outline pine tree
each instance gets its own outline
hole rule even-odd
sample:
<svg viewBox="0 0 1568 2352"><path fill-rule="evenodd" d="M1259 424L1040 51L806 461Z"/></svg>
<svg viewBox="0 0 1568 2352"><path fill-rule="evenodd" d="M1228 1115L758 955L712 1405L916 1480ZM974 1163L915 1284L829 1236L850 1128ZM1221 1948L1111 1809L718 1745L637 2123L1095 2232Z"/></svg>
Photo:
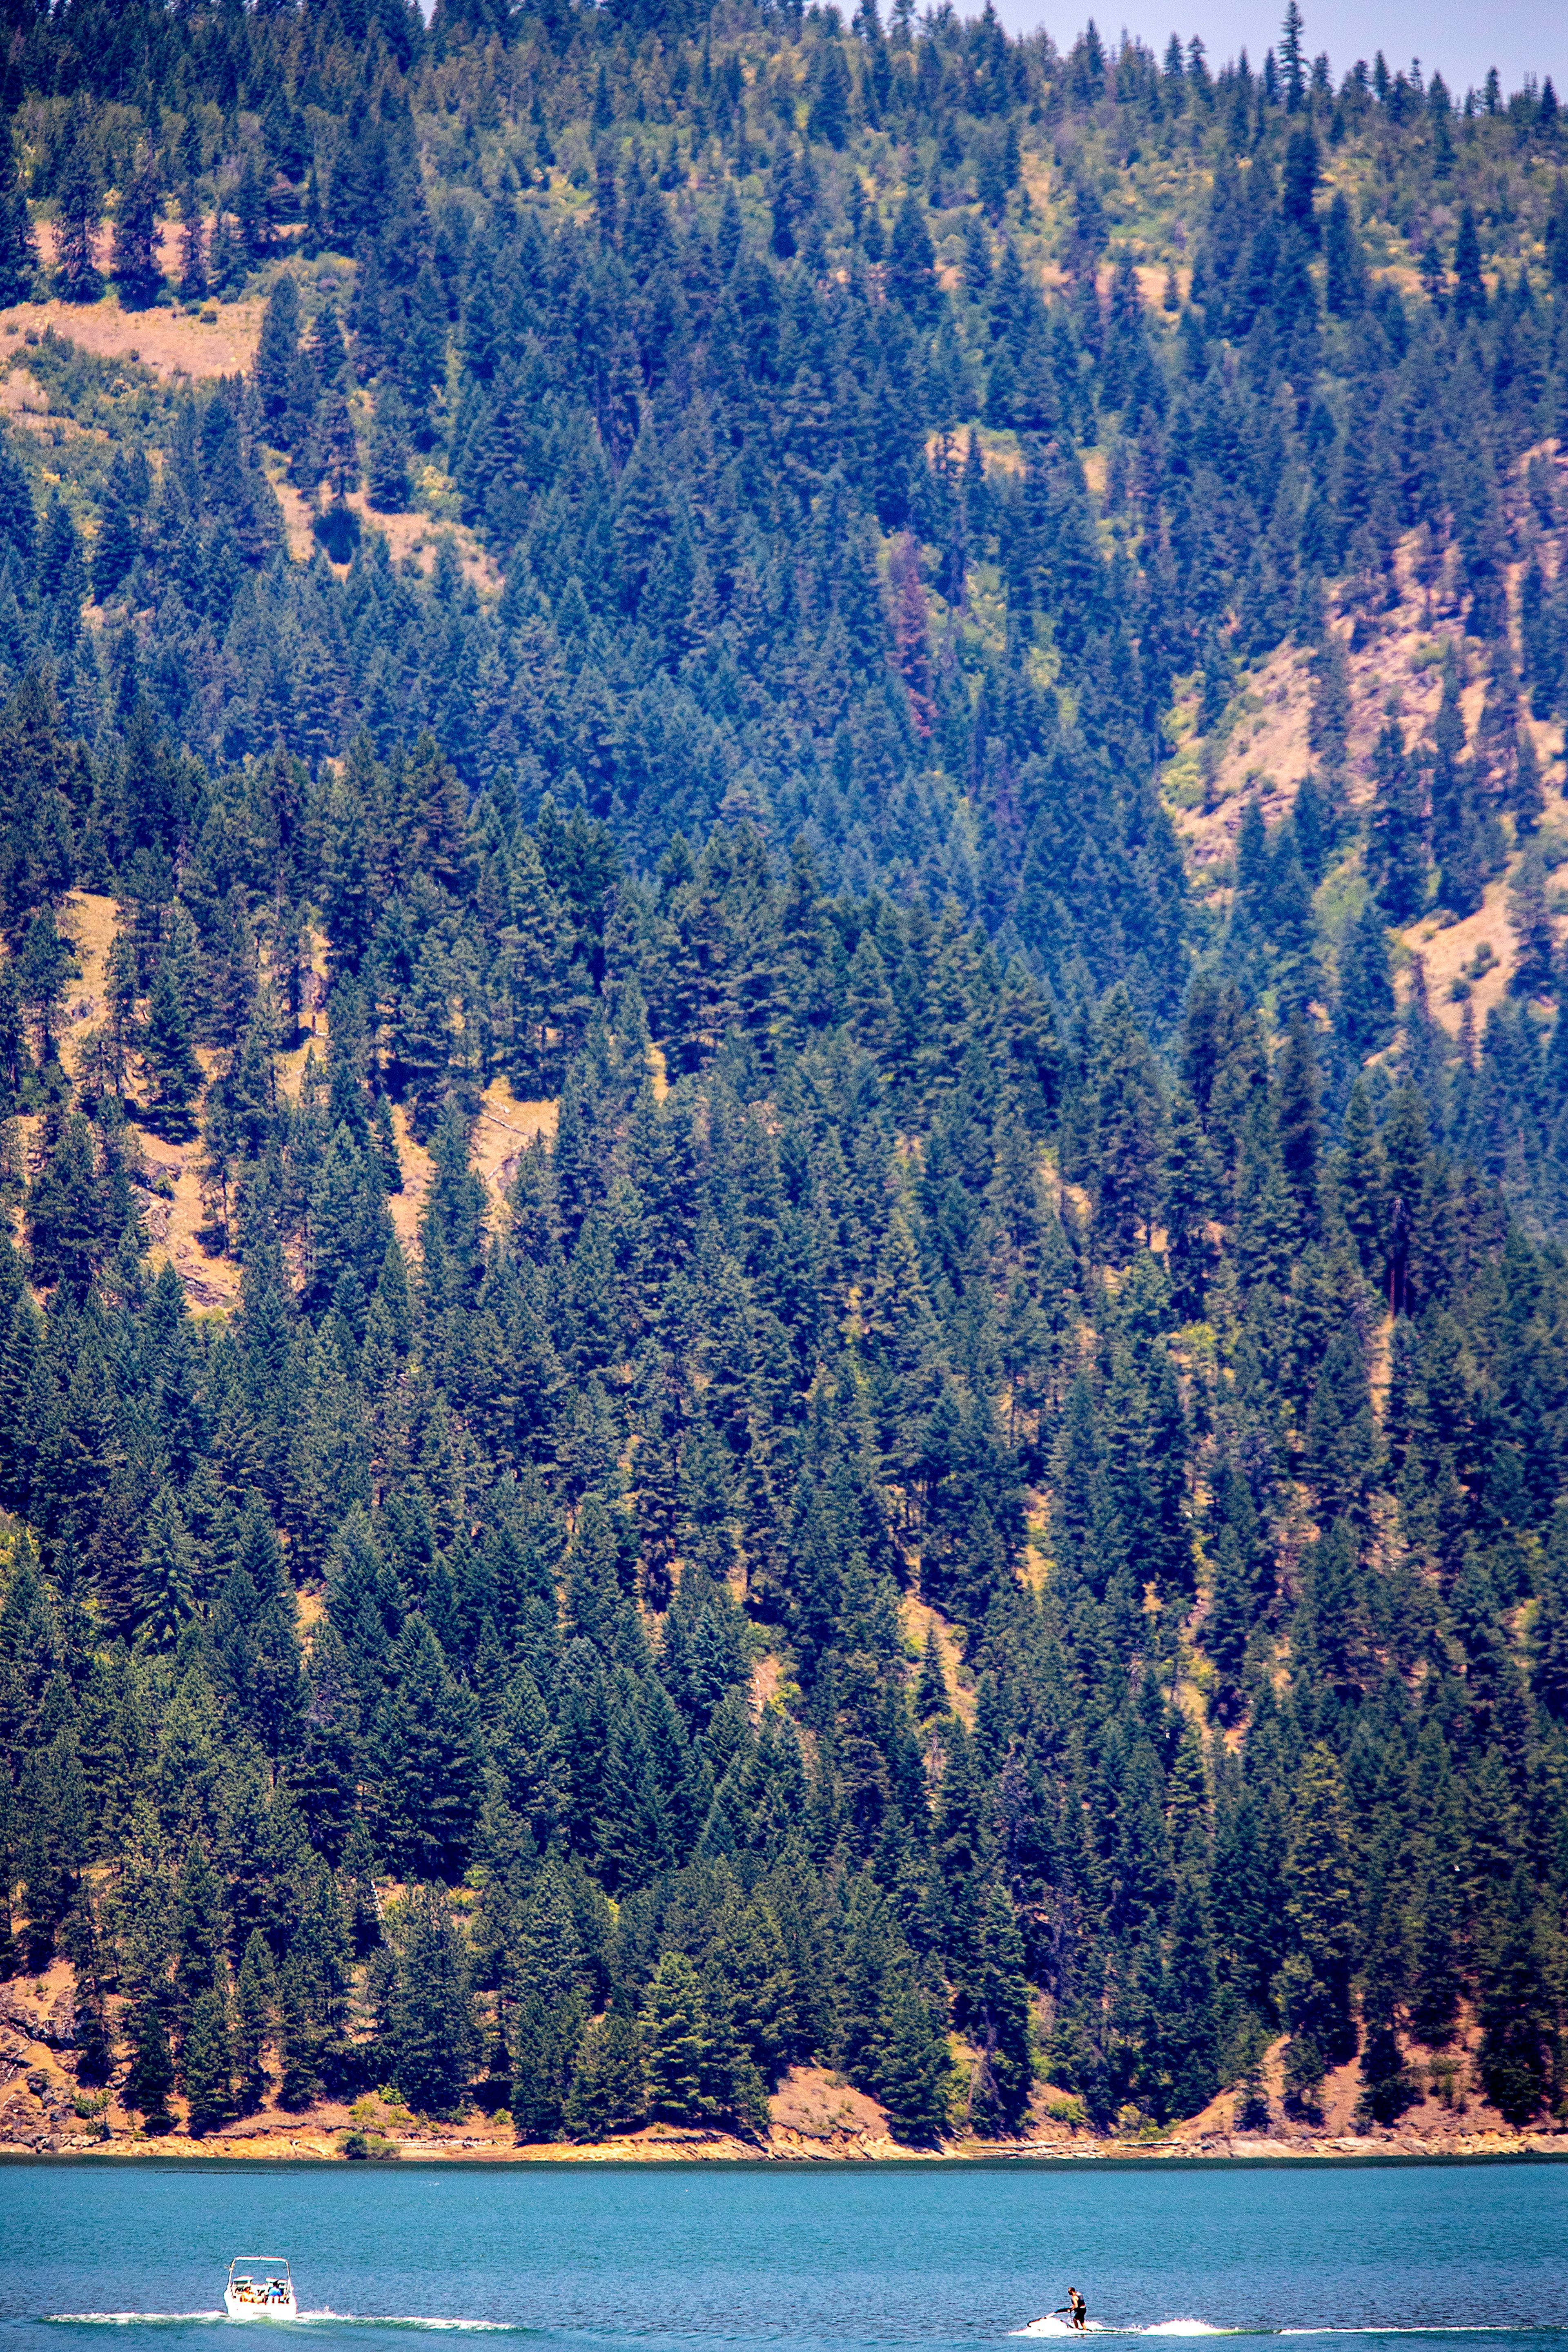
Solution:
<svg viewBox="0 0 1568 2352"><path fill-rule="evenodd" d="M1514 747L1512 777L1507 801L1515 817L1518 833L1523 838L1534 834L1545 807L1539 759L1531 733L1527 726L1520 730Z"/></svg>
<svg viewBox="0 0 1568 2352"><path fill-rule="evenodd" d="M142 2000L131 2020L132 2059L122 2095L125 2104L142 2115L146 2128L164 2132L172 2126L167 2102L176 2082L166 2025L157 2001L149 1996Z"/></svg>
<svg viewBox="0 0 1568 2352"><path fill-rule="evenodd" d="M121 451L115 452L100 509L99 534L92 551L92 592L95 602L105 604L130 574L140 552L140 534L132 497L130 470Z"/></svg>
<svg viewBox="0 0 1568 2352"><path fill-rule="evenodd" d="M279 425L288 406L300 341L300 310L298 286L292 273L285 272L277 278L264 310L252 375L263 415L269 426Z"/></svg>
<svg viewBox="0 0 1568 2352"><path fill-rule="evenodd" d="M1307 69L1302 42L1303 18L1296 0L1288 0L1280 40L1279 59L1284 81L1288 110L1292 113L1300 111L1305 100L1307 86Z"/></svg>
<svg viewBox="0 0 1568 2352"><path fill-rule="evenodd" d="M1161 2029L1162 2050L1170 2077L1169 2103L1172 2115L1184 2117L1197 2114L1212 2099L1220 2086L1219 2042L1215 2004L1217 1988L1210 1923L1201 1886L1190 1876L1184 1879L1173 1907L1164 2008Z"/></svg>
<svg viewBox="0 0 1568 2352"><path fill-rule="evenodd" d="M893 2137L907 2146L937 2147L950 2128L952 2063L948 2039L909 1971L897 1970L884 1994L879 2019L880 2045L876 2085Z"/></svg>
<svg viewBox="0 0 1568 2352"><path fill-rule="evenodd" d="M848 137L851 86L839 45L834 41L826 45L808 112L807 137L826 144L837 152L843 150Z"/></svg>
<svg viewBox="0 0 1568 2352"><path fill-rule="evenodd" d="M159 961L139 1040L140 1055L149 1082L149 1116L160 1133L175 1141L188 1140L195 1131L194 1108L202 1085L202 1073L195 1053L190 1009L182 999L176 961L167 953Z"/></svg>
<svg viewBox="0 0 1568 2352"><path fill-rule="evenodd" d="M395 2080L416 2112L451 2116L464 2105L478 2050L468 1962L445 1895L436 1887L421 1886L412 1893L397 1934L396 1989L392 2008L390 2047Z"/></svg>
<svg viewBox="0 0 1568 2352"><path fill-rule="evenodd" d="M193 2004L183 2041L181 2058L182 2083L189 2106L189 2126L192 2136L199 2138L223 2123L232 2108L232 2063L226 2000L224 1990L216 1985L199 1994Z"/></svg>
<svg viewBox="0 0 1568 2352"><path fill-rule="evenodd" d="M688 2123L702 2120L707 2105L703 2086L710 2063L710 2041L699 1979L689 1959L678 1950L662 1956L648 1988L640 2019L649 2114L656 2120Z"/></svg>
<svg viewBox="0 0 1568 2352"><path fill-rule="evenodd" d="M1163 1106L1157 1068L1136 1023L1126 990L1119 987L1108 1001L1097 1055L1097 1129L1095 1139L1096 1225L1114 1260L1126 1261L1140 1230L1149 1223L1157 1196L1158 1138Z"/></svg>
<svg viewBox="0 0 1568 2352"><path fill-rule="evenodd" d="M89 1979L85 1985L79 1978L76 2028L77 2053L76 2071L79 2083L90 2086L105 2086L110 2083L114 2068L114 2047L102 1995Z"/></svg>
<svg viewBox="0 0 1568 2352"><path fill-rule="evenodd" d="M1460 1990L1460 1950L1456 1885L1458 1865L1451 1853L1435 1849L1418 1887L1412 1947L1408 2011L1411 2033L1427 2048L1441 2050L1452 2040L1458 2016Z"/></svg>
<svg viewBox="0 0 1568 2352"><path fill-rule="evenodd" d="M243 250L232 215L220 202L216 211L207 250L207 273L211 290L217 294L232 293L242 281L245 275Z"/></svg>
<svg viewBox="0 0 1568 2352"><path fill-rule="evenodd" d="M246 152L234 197L234 210L241 251L248 262L259 261L271 245L271 222L267 184L256 148L251 146Z"/></svg>
<svg viewBox="0 0 1568 2352"><path fill-rule="evenodd" d="M1320 1080L1315 1040L1301 1012L1293 1011L1277 1069L1278 1121L1284 1173L1297 1202L1299 1231L1310 1239L1319 1228Z"/></svg>
<svg viewBox="0 0 1568 2352"><path fill-rule="evenodd" d="M97 247L102 222L102 185L89 102L79 98L74 101L68 127L68 147L57 194L56 222L56 257L59 290L67 300L85 302L96 299L100 289Z"/></svg>
<svg viewBox="0 0 1568 2352"><path fill-rule="evenodd" d="M144 1638L155 1649L172 1649L194 1611L197 1566L195 1550L173 1492L166 1485L159 1493L150 1514L137 1573L138 1611Z"/></svg>
<svg viewBox="0 0 1568 2352"><path fill-rule="evenodd" d="M1357 2036L1351 2003L1352 1974L1358 1948L1352 1849L1342 1773L1331 1750L1320 1743L1309 1752L1301 1769L1291 1814L1286 1867L1287 1906L1293 1947L1281 1977L1284 2005L1293 2041L1302 2043L1305 2064L1295 2077L1299 2093L1309 2091L1325 2065L1339 2063L1354 2053Z"/></svg>
<svg viewBox="0 0 1568 2352"><path fill-rule="evenodd" d="M340 504L360 484L361 471L359 447L345 394L341 386L332 386L324 393L318 408L315 427L319 478Z"/></svg>
<svg viewBox="0 0 1568 2352"><path fill-rule="evenodd" d="M338 1888L330 1873L318 1868L303 1887L303 1912L279 1977L279 2104L297 2111L324 2095L331 2071L339 2064L346 2022L351 1955Z"/></svg>
<svg viewBox="0 0 1568 2352"><path fill-rule="evenodd" d="M248 2112L261 2104L268 2082L263 2055L274 2031L278 1994L277 1976L272 1953L259 1927L253 1927L246 1945L236 1989L236 2029L232 2049L241 2103Z"/></svg>
<svg viewBox="0 0 1568 2352"><path fill-rule="evenodd" d="M950 1700L941 1651L933 1627L928 1629L915 1697L916 1719L922 1723L941 1718L949 1712Z"/></svg>
<svg viewBox="0 0 1568 2352"><path fill-rule="evenodd" d="M14 136L10 118L0 111L0 306L8 306L30 299L37 280L38 257L26 195L18 184Z"/></svg>
<svg viewBox="0 0 1568 2352"><path fill-rule="evenodd" d="M383 1846L408 1874L428 1879L465 1866L480 1804L481 1754L478 1705L470 1689L449 1675L436 1634L418 1615L409 1617L398 1643L394 1677L370 1729L370 1759L376 1776Z"/></svg>
<svg viewBox="0 0 1568 2352"><path fill-rule="evenodd" d="M1404 1940L1393 1904L1385 1893L1373 1905L1367 1926L1367 1963L1362 1990L1362 2021L1364 2042L1362 2062L1362 2092L1357 2112L1359 2124L1391 2125L1421 2097L1421 2085L1405 2063L1398 2037L1398 2006L1405 1980Z"/></svg>
<svg viewBox="0 0 1568 2352"><path fill-rule="evenodd" d="M913 191L906 195L896 215L889 238L886 274L889 295L901 304L912 320L922 324L930 316L935 291L934 253L924 207Z"/></svg>
<svg viewBox="0 0 1568 2352"><path fill-rule="evenodd" d="M1403 730L1396 717L1391 715L1379 733L1373 755L1373 797L1369 819L1367 854L1369 877L1387 919L1396 926L1409 922L1420 914L1425 901L1427 861L1419 775L1406 751Z"/></svg>
<svg viewBox="0 0 1568 2352"><path fill-rule="evenodd" d="M290 450L290 478L306 492L315 488L320 474L320 452L318 443L318 419L321 388L313 351L308 343L296 348L291 364L285 414L275 427L279 440Z"/></svg>
<svg viewBox="0 0 1568 2352"><path fill-rule="evenodd" d="M511 2059L510 2106L517 2137L521 2142L550 2142L559 2137L565 2120L572 2084L572 2066L582 2039L584 2003L575 1984L559 1991L552 2001L530 1982L517 1999Z"/></svg>
<svg viewBox="0 0 1568 2352"><path fill-rule="evenodd" d="M204 300L208 290L206 235L198 191L194 180L187 180L181 198L180 294L187 302Z"/></svg>
<svg viewBox="0 0 1568 2352"><path fill-rule="evenodd" d="M1192 1095L1184 1087L1177 1092L1172 1107L1165 1151L1162 1212L1173 1305L1184 1317L1194 1320L1204 1312L1206 1286L1215 1254L1208 1229L1219 1203L1219 1171Z"/></svg>
<svg viewBox="0 0 1568 2352"><path fill-rule="evenodd" d="M311 331L310 344L320 383L325 391L338 390L346 392L351 382L349 355L335 306L329 299L318 312Z"/></svg>
<svg viewBox="0 0 1568 2352"><path fill-rule="evenodd" d="M960 2000L962 2019L979 2050L979 2062L971 2089L970 2116L973 2127L986 2136L1014 2131L1027 2107L1032 2080L1028 1994L1022 1944L1011 1901L1003 1886L994 1884L986 1895L981 1920L979 1963L973 1990Z"/></svg>
<svg viewBox="0 0 1568 2352"><path fill-rule="evenodd" d="M367 461L367 482L370 503L379 511L395 512L406 508L410 500L412 456L406 411L396 387L384 383L378 389L374 411Z"/></svg>
<svg viewBox="0 0 1568 2352"><path fill-rule="evenodd" d="M1552 2093L1556 2077L1555 2034L1542 1921L1538 1911L1536 1891L1522 1864L1512 1875L1497 1927L1494 1950L1484 1955L1479 2007L1481 2031L1477 2069L1487 2096L1510 2124L1520 2126L1535 2116Z"/></svg>
<svg viewBox="0 0 1568 2352"><path fill-rule="evenodd" d="M144 308L155 300L163 285L159 248L158 208L160 193L154 152L150 146L144 146L119 198L110 268L123 304L132 308Z"/></svg>
<svg viewBox="0 0 1568 2352"><path fill-rule="evenodd" d="M1387 1045L1393 1037L1394 1004L1385 928L1376 902L1369 897L1345 936L1339 955L1336 1024L1352 1060L1360 1063Z"/></svg>
<svg viewBox="0 0 1568 2352"><path fill-rule="evenodd" d="M1510 882L1509 896L1509 920L1515 938L1515 961L1510 983L1514 992L1522 996L1543 995L1552 992L1555 973L1555 943L1552 918L1547 900L1545 866L1540 847L1532 844L1526 851Z"/></svg>
<svg viewBox="0 0 1568 2352"><path fill-rule="evenodd" d="M32 1276L39 1286L62 1286L62 1296L83 1299L112 1236L109 1230L105 1190L99 1177L89 1128L78 1114L67 1119L45 1164L27 1191L25 1206Z"/></svg>
<svg viewBox="0 0 1568 2352"><path fill-rule="evenodd" d="M1224 1528L1215 1550L1213 1579L1204 1630L1204 1647L1219 1677L1216 1712L1223 1722L1233 1721L1240 1707L1243 1664L1253 1616L1251 1583L1234 1528Z"/></svg>
<svg viewBox="0 0 1568 2352"><path fill-rule="evenodd" d="M1481 269L1480 247L1473 209L1468 202L1462 207L1455 245L1453 311L1456 323L1461 330L1469 320L1484 319L1489 306Z"/></svg>
<svg viewBox="0 0 1568 2352"><path fill-rule="evenodd" d="M579 2044L564 2115L568 2136L576 2141L596 2141L635 2127L645 2118L647 2100L640 2032L636 2020L613 2009L605 2017L588 2021Z"/></svg>

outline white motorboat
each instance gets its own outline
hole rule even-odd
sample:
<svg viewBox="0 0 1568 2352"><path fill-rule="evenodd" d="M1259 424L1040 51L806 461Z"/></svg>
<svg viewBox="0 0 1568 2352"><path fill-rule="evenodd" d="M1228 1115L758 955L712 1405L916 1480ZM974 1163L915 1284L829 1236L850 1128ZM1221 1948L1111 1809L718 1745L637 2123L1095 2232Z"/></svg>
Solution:
<svg viewBox="0 0 1568 2352"><path fill-rule="evenodd" d="M277 2255L247 2254L234 2257L225 2289L225 2308L230 2320L294 2321L299 2315L288 2260Z"/></svg>

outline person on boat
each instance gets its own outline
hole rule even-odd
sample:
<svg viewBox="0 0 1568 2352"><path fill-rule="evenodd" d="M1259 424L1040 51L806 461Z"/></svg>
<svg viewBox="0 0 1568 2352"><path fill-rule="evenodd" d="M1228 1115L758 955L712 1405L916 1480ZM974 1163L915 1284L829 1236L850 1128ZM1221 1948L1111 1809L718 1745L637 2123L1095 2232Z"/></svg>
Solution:
<svg viewBox="0 0 1568 2352"><path fill-rule="evenodd" d="M1069 2325L1077 2332L1084 2332L1087 2326L1087 2304L1077 2287L1068 2287Z"/></svg>

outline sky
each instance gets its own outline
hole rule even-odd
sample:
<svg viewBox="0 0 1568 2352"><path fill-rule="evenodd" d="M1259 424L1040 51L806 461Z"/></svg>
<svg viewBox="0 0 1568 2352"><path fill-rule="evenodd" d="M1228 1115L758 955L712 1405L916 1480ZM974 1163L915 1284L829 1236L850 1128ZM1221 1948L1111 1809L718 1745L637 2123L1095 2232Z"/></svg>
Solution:
<svg viewBox="0 0 1568 2352"><path fill-rule="evenodd" d="M1392 70L1418 56L1425 74L1439 68L1458 97L1470 85L1479 89L1489 66L1496 64L1507 92L1521 86L1527 72L1552 77L1560 98L1568 94L1568 7L1560 0L1421 0L1417 7L1404 0L1303 0L1308 53L1328 52L1337 84L1352 63L1383 48ZM1104 38L1114 40L1123 28L1162 51L1172 30L1202 37L1212 68L1246 47L1255 66L1277 38L1283 9L1258 0L995 0L997 15L1012 32L1033 30L1043 24L1061 47L1068 47L1091 13ZM979 0L970 0L959 13L973 14Z"/></svg>

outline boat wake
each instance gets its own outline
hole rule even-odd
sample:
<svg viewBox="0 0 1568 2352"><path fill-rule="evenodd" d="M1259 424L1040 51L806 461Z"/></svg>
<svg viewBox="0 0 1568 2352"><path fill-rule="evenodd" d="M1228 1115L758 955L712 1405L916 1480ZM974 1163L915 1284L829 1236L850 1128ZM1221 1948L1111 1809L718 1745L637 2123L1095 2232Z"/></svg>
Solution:
<svg viewBox="0 0 1568 2352"><path fill-rule="evenodd" d="M300 2312L295 2320L265 2322L269 2327L321 2325L393 2328L441 2332L528 2333L512 2323L458 2316L415 2315L363 2315L324 2308ZM126 2326L227 2322L223 2308L178 2312L132 2311L103 2312L66 2312L45 2315L52 2324Z"/></svg>
<svg viewBox="0 0 1568 2352"><path fill-rule="evenodd" d="M300 2324L329 2323L337 2325L395 2327L447 2332L479 2332L528 2333L515 2323L462 2317L408 2315L365 2315L339 2312L330 2309L303 2311L299 2315Z"/></svg>
<svg viewBox="0 0 1568 2352"><path fill-rule="evenodd" d="M1076 2330L1068 2320L1051 2314L1010 2333L1016 2337L1065 2337L1082 2333L1162 2337L1221 2336L1250 2332L1269 2333L1280 2331L1249 2331L1223 2327L1193 2318L1174 2318L1146 2326L1119 2326L1106 2321L1089 2320L1084 2331Z"/></svg>
<svg viewBox="0 0 1568 2352"><path fill-rule="evenodd" d="M1516 2326L1499 2323L1447 2323L1303 2326L1225 2326L1186 2316L1147 2325L1121 2325L1090 2319L1085 2332L1127 2337L1182 2338L1216 2336L1290 2337L1300 2338L1371 2336L1472 2336L1477 2335L1534 2336L1564 2332L1557 2322ZM1078 2333L1065 2318L1050 2314L1010 2333L1013 2337L1065 2337Z"/></svg>

